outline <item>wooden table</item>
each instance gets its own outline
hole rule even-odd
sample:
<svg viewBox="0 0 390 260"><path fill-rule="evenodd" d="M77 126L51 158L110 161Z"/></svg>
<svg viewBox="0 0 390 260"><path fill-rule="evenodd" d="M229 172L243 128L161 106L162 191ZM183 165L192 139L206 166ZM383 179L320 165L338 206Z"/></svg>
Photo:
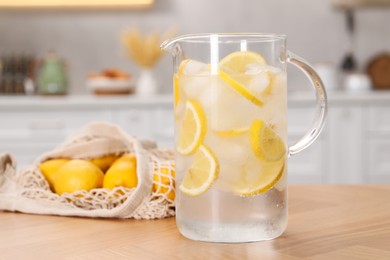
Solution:
<svg viewBox="0 0 390 260"><path fill-rule="evenodd" d="M181 236L175 226L174 218L149 221L89 219L67 217L43 216L0 212L0 259L309 259L313 260L332 259L390 259L390 185L335 186L315 185L293 186L289 187L289 225L286 232L276 240L255 243L237 244L222 244L191 241Z"/></svg>

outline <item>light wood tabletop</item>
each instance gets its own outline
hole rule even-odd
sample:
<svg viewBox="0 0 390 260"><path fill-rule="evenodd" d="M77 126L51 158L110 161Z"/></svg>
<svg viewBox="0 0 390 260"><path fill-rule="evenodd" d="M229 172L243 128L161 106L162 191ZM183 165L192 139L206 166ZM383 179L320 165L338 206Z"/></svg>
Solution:
<svg viewBox="0 0 390 260"><path fill-rule="evenodd" d="M222 244L191 241L181 236L176 228L174 218L159 220L128 220L90 219L69 217L43 216L16 213L0 212L0 259L308 259L315 260L330 259L334 260L343 259L390 259L390 185L358 185L354 186L334 185L290 185L289 190L289 224L285 233L280 237L270 241L239 244Z"/></svg>

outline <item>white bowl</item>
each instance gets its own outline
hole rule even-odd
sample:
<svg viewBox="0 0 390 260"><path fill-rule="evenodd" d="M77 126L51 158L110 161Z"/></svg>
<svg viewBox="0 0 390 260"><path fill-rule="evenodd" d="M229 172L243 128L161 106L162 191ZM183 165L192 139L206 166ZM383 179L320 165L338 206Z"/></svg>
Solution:
<svg viewBox="0 0 390 260"><path fill-rule="evenodd" d="M129 94L134 92L135 88L135 83L133 79L113 79L104 77L100 77L98 78L88 79L86 83L87 88L92 92L95 94L101 95L120 94Z"/></svg>

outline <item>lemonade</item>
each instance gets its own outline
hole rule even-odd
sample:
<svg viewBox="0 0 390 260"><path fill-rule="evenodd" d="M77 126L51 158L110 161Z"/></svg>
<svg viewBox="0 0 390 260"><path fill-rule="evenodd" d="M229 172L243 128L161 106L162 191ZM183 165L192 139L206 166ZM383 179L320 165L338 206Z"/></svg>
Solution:
<svg viewBox="0 0 390 260"><path fill-rule="evenodd" d="M287 223L286 176L287 138L287 87L285 72L277 67L270 66L260 53L245 51L238 51L229 54L221 59L217 66L190 59L183 60L174 76L175 116L175 138L177 194L176 200L177 224L182 234L189 238L203 241L226 242L257 241L275 238L285 230Z"/></svg>

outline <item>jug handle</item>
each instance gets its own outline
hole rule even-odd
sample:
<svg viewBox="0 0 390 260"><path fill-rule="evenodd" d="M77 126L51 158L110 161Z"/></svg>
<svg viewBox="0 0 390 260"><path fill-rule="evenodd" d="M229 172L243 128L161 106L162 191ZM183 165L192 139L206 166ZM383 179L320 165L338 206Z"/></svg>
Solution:
<svg viewBox="0 0 390 260"><path fill-rule="evenodd" d="M324 125L327 112L327 96L325 88L323 83L319 76L312 66L306 61L304 59L289 51L287 53L287 62L292 64L301 70L308 77L316 91L316 110L315 117L309 129L303 137L293 145L288 148L288 155L290 156L296 154L309 147L317 138L321 132Z"/></svg>

